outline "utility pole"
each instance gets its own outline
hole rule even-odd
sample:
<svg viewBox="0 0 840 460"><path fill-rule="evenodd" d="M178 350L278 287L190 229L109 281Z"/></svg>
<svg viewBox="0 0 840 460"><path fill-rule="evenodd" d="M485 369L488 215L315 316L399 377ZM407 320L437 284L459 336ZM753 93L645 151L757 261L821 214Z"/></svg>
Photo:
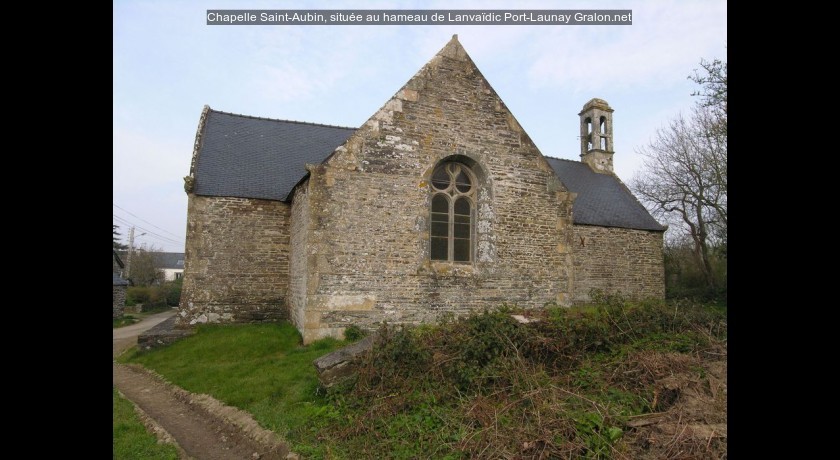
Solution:
<svg viewBox="0 0 840 460"><path fill-rule="evenodd" d="M126 259L126 264L125 268L126 274L126 278L128 278L132 275L130 271L132 255L134 251L134 232L135 228L132 226L129 231L129 244L128 251Z"/></svg>
<svg viewBox="0 0 840 460"><path fill-rule="evenodd" d="M132 226L129 231L129 245L128 252L126 260L126 265L125 270L126 274L125 278L128 279L131 277L131 262L135 248L134 247L135 228L136 227ZM145 232L138 235L139 236L147 235Z"/></svg>

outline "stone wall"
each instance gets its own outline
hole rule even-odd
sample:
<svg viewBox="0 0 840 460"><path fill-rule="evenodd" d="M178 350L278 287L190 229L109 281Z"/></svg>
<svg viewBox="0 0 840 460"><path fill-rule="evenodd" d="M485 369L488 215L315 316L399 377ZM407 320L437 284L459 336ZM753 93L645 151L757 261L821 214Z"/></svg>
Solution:
<svg viewBox="0 0 840 460"><path fill-rule="evenodd" d="M299 330L303 331L305 323L305 310L308 292L308 260L310 256L308 245L310 228L309 219L310 212L308 194L308 182L295 190L294 196L291 208L290 267L289 292L287 296L290 316L292 321Z"/></svg>
<svg viewBox="0 0 840 460"><path fill-rule="evenodd" d="M462 314L505 303L534 308L552 301L567 305L571 300L571 208L573 196L561 187L552 169L460 46L454 39L324 163L311 167L307 188L308 226L306 248L307 291L303 332L305 344L325 336L338 336L350 323L373 330L379 322L416 323L436 320L444 313ZM475 223L475 256L472 265L429 261L430 174L442 160L455 160L468 164L479 179Z"/></svg>
<svg viewBox="0 0 840 460"><path fill-rule="evenodd" d="M122 317L124 313L126 294L126 285L113 285L113 318L117 318Z"/></svg>
<svg viewBox="0 0 840 460"><path fill-rule="evenodd" d="M172 316L139 335L137 339L137 345L140 350L148 350L165 346L193 334L195 330L187 329L178 329L174 327L178 316Z"/></svg>
<svg viewBox="0 0 840 460"><path fill-rule="evenodd" d="M188 197L188 214L184 278L177 326L182 327L205 322L253 322L288 318L285 302L289 276L289 222L290 206L286 203L267 200L225 197L211 197L197 196L190 193Z"/></svg>
<svg viewBox="0 0 840 460"><path fill-rule="evenodd" d="M589 294L591 289L600 289L608 293L621 293L627 296L637 298L664 298L663 232L605 227L574 225L574 288L574 302L585 302L590 299Z"/></svg>

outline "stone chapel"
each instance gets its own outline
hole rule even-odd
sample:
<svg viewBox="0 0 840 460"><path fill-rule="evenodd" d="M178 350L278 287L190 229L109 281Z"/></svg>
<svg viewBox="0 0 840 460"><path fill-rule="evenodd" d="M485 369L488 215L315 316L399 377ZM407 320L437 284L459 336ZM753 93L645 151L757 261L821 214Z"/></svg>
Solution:
<svg viewBox="0 0 840 460"><path fill-rule="evenodd" d="M207 322L245 322L287 319L297 325L305 344L327 336L341 337L349 324L373 330L381 322L413 324L434 321L444 313L462 314L504 304L537 309L551 303L569 305L587 301L592 288L638 297L664 297L663 238L664 230L613 172L613 110L604 99L590 99L580 110L580 162L544 156L484 77L455 36L358 129L254 117L204 108L200 116L189 174L185 179L188 207L183 293L176 323L180 328Z"/></svg>

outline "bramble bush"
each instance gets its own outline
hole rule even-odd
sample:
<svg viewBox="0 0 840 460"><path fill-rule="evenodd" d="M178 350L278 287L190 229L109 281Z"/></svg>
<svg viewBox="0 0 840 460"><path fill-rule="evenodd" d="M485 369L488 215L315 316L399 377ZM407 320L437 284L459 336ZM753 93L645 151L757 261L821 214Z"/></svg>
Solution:
<svg viewBox="0 0 840 460"><path fill-rule="evenodd" d="M652 390L649 383L611 389L611 380L625 356L645 350L685 353L726 337L725 311L689 302L631 301L619 295L591 292L592 304L573 308L551 305L539 311L526 311L505 306L459 318L444 318L435 326L394 326L382 323L372 350L361 358L354 378L327 391L327 397L342 415L342 421L330 434L334 441L363 456L388 452L397 457L487 456L500 458L520 455L562 458L610 458L623 434L623 418L651 411ZM510 316L515 312L536 320L523 325Z"/></svg>

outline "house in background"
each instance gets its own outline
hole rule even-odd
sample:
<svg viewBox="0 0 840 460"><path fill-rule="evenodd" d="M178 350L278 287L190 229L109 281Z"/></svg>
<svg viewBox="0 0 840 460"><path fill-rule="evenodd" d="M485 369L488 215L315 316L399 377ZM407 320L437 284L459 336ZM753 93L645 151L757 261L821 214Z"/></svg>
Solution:
<svg viewBox="0 0 840 460"><path fill-rule="evenodd" d="M613 172L613 110L604 99L591 98L578 113L581 138L579 161L545 157L484 77L455 36L358 129L253 117L204 108L199 121L189 175L185 179L188 205L184 286L176 323L180 328L207 322L243 322L288 319L298 327L305 344L327 336L340 337L349 324L373 330L382 322L415 324L507 304L530 308L586 302L592 289L638 297L664 297L663 236L664 230ZM581 105L550 101L560 115Z"/></svg>
<svg viewBox="0 0 840 460"><path fill-rule="evenodd" d="M143 249L136 249L134 253L135 258L139 254L147 254L151 255L155 268L161 270L164 276L164 281L174 281L183 277L185 261L185 253L168 252L146 251ZM117 254L124 260L128 260L128 255L126 251L121 251Z"/></svg>
<svg viewBox="0 0 840 460"><path fill-rule="evenodd" d="M113 250L112 279L113 277L113 318L120 318L124 313L126 296L126 292L129 282L121 277L121 273L124 268L124 264L116 250Z"/></svg>
<svg viewBox="0 0 840 460"><path fill-rule="evenodd" d="M154 253L159 264L159 268L163 270L165 281L174 281L183 277L184 267L185 253L162 252Z"/></svg>

